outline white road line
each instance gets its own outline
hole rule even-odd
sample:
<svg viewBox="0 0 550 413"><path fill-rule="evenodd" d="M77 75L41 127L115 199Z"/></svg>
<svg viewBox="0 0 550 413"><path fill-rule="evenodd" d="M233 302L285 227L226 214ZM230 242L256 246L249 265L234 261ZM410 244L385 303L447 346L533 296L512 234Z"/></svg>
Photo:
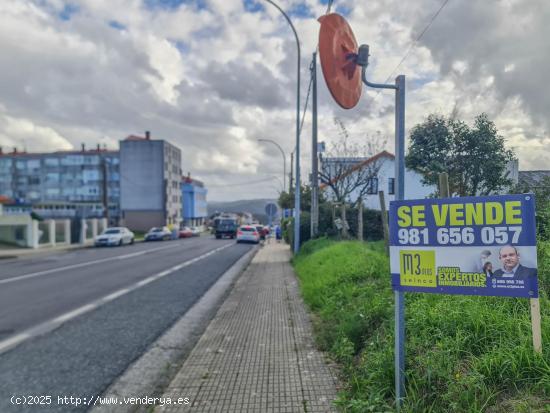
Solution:
<svg viewBox="0 0 550 413"><path fill-rule="evenodd" d="M30 338L31 336L25 333L21 333L0 342L0 354L6 350L15 346Z"/></svg>
<svg viewBox="0 0 550 413"><path fill-rule="evenodd" d="M92 265L110 261L126 259L134 257L140 255L151 253L156 251L174 248L182 245L179 244L166 247L162 247L118 256L105 258L86 262L62 267L55 268L47 270L31 273L4 279L0 280L0 285L36 277L70 269L74 269Z"/></svg>
<svg viewBox="0 0 550 413"><path fill-rule="evenodd" d="M87 304L75 310L69 312L52 320L51 322L54 323L59 324L69 320L96 308L96 305L92 304Z"/></svg>
<svg viewBox="0 0 550 413"><path fill-rule="evenodd" d="M166 270L148 277L145 279L135 283L128 287L116 291L110 294L55 318L44 322L36 326L30 328L12 337L0 342L0 354L10 349L35 336L40 335L53 330L70 320L95 309L143 286L168 275L180 269L229 247L235 244L226 244L200 256L172 267Z"/></svg>
<svg viewBox="0 0 550 413"><path fill-rule="evenodd" d="M115 292L104 297L104 300L110 301L115 299L129 292L128 289L123 289Z"/></svg>

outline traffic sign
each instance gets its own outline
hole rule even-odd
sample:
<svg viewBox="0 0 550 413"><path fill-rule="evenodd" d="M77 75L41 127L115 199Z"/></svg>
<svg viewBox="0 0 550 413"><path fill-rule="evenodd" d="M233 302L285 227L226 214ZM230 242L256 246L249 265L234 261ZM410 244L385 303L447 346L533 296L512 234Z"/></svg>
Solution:
<svg viewBox="0 0 550 413"><path fill-rule="evenodd" d="M268 203L265 207L265 211L267 215L271 217L276 215L278 209L276 204L274 203Z"/></svg>

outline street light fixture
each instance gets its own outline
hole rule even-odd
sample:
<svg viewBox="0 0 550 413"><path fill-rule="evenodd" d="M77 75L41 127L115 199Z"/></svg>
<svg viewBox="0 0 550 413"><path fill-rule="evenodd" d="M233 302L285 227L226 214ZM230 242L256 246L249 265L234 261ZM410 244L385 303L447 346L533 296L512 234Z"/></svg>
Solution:
<svg viewBox="0 0 550 413"><path fill-rule="evenodd" d="M283 150L279 144L272 140L268 139L258 138L257 141L262 142L266 142L274 144L281 152L283 159L283 191L286 191L285 180L286 182L286 156Z"/></svg>
<svg viewBox="0 0 550 413"><path fill-rule="evenodd" d="M297 48L297 80L296 117L296 169L295 202L294 215L295 213L294 222L294 253L298 253L300 245L300 194L301 190L300 173L300 42L296 30L287 14L276 3L271 0L264 0L266 1L278 9L281 14L285 17L293 32L295 37Z"/></svg>

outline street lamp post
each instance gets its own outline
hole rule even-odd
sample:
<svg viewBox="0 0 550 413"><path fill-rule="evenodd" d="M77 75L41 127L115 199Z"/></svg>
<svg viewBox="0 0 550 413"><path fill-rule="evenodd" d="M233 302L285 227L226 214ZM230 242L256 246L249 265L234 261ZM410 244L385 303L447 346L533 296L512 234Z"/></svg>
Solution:
<svg viewBox="0 0 550 413"><path fill-rule="evenodd" d="M297 47L297 81L296 116L296 175L295 196L294 239L294 253L299 252L300 242L300 194L301 190L300 173L300 42L296 30L287 14L275 3L271 0L264 0L266 1L278 9L279 11L285 18L289 24L294 34Z"/></svg>
<svg viewBox="0 0 550 413"><path fill-rule="evenodd" d="M283 159L283 191L286 191L286 185L285 187L286 177L286 156L281 146L274 141L269 139L258 138L257 140L260 142L268 142L274 144L280 151L282 155Z"/></svg>

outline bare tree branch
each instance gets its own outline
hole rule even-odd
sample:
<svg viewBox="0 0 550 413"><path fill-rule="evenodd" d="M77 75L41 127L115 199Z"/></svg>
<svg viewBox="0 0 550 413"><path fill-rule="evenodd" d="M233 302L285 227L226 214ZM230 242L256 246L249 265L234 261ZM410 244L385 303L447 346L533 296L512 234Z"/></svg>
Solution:
<svg viewBox="0 0 550 413"><path fill-rule="evenodd" d="M381 152L386 142L378 132L375 136L366 136L365 143L359 144L351 141L347 130L340 119L334 118L335 123L339 129L340 139L332 145L326 156L321 159L321 167L319 173L320 181L330 189L329 194L336 202L347 202L354 205L370 191L384 161L383 157L375 158L377 154ZM350 199L353 194L355 199Z"/></svg>

